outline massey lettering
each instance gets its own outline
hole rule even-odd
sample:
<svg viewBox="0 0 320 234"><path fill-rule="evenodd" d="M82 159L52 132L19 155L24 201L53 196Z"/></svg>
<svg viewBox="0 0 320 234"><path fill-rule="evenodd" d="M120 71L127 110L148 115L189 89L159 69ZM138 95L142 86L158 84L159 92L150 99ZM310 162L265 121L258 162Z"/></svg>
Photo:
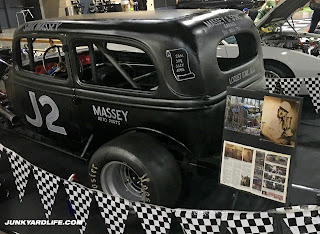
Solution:
<svg viewBox="0 0 320 234"><path fill-rule="evenodd" d="M103 122L107 122L112 124L121 125L119 124L123 121L127 122L128 121L127 117L128 115L128 111L121 110L117 109L110 108L108 107L104 107L92 105L94 115L98 116L98 120Z"/></svg>
<svg viewBox="0 0 320 234"><path fill-rule="evenodd" d="M63 23L30 23L25 25L23 31L57 31L58 27Z"/></svg>

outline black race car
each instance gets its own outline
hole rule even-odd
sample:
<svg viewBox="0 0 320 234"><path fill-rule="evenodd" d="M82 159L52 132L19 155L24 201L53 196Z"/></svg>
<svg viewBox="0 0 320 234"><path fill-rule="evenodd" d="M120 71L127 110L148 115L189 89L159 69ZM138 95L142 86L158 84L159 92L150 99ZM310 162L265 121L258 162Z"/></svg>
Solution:
<svg viewBox="0 0 320 234"><path fill-rule="evenodd" d="M3 113L11 109L5 116L10 120L13 111L22 121L20 124L32 132L32 137L39 139L48 138L56 143L80 152L79 157L89 160L89 174L92 188L131 200L142 201L169 206L173 206L179 195L182 177L179 166L190 164L195 165L219 155L221 147L226 91L228 86L255 89L263 87L265 81L260 38L253 21L242 12L235 10L180 10L178 11L125 12L89 15L78 15L62 18L28 22L15 31L13 45L13 66L5 82L9 105L0 107ZM222 58L218 56L218 46L223 39L232 35L236 38L240 53L234 58Z"/></svg>

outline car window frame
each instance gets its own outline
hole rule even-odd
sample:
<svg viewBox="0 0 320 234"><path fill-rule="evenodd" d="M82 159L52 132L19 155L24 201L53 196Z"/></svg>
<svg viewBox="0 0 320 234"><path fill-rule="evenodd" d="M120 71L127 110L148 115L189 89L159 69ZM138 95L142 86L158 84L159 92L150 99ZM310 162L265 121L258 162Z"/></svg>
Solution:
<svg viewBox="0 0 320 234"><path fill-rule="evenodd" d="M79 35L76 36L72 35L67 38L69 46L69 53L73 55L75 53L74 49L78 46L79 37L87 43L92 43L95 41L102 41L102 40L120 44L134 47L144 51L151 60L154 66L157 73L158 79L158 85L157 89L153 90L129 89L98 85L85 83L81 81L78 75L78 71L76 69L76 62L74 56L70 56L70 62L74 80L78 87L82 89L103 92L107 92L113 94L119 94L137 96L135 95L142 96L157 96L162 86L163 79L161 69L157 65L155 57L147 45L140 41L133 38L119 36L109 35L101 35L97 34L93 35L82 34L81 36Z"/></svg>
<svg viewBox="0 0 320 234"><path fill-rule="evenodd" d="M13 43L13 47L17 49L13 53L15 63L14 65L14 69L20 77L29 78L27 79L38 81L44 83L53 84L57 85L58 84L69 85L73 83L70 60L69 51L68 49L67 38L65 34L60 34L38 33L33 32L31 33L22 33L15 36ZM65 58L65 62L67 69L67 78L56 77L45 74L40 74L33 71L22 69L21 49L21 45L20 43L22 38L29 39L27 38L46 39L53 38L53 40L60 40L64 49Z"/></svg>

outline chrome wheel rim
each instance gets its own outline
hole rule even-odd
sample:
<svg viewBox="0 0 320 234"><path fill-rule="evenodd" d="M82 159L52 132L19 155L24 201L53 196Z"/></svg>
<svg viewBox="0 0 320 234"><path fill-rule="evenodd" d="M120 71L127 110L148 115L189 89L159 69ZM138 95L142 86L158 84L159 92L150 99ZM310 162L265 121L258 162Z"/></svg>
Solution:
<svg viewBox="0 0 320 234"><path fill-rule="evenodd" d="M102 168L100 178L102 191L108 194L124 198L128 200L135 201L145 201L145 192L140 178L137 172L125 163L117 161L113 161L108 163Z"/></svg>
<svg viewBox="0 0 320 234"><path fill-rule="evenodd" d="M268 70L266 70L265 73L265 77L268 78L281 78L278 74L272 71Z"/></svg>

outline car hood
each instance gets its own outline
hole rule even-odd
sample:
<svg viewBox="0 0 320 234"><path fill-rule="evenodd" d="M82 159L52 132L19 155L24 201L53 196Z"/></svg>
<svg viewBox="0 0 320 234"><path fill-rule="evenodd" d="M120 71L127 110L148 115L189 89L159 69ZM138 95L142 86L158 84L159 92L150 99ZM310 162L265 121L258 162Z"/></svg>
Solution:
<svg viewBox="0 0 320 234"><path fill-rule="evenodd" d="M284 23L295 11L302 7L310 1L308 0L283 0L273 9L264 16L257 24L257 28L263 27L268 24L276 22L280 24L279 25Z"/></svg>

